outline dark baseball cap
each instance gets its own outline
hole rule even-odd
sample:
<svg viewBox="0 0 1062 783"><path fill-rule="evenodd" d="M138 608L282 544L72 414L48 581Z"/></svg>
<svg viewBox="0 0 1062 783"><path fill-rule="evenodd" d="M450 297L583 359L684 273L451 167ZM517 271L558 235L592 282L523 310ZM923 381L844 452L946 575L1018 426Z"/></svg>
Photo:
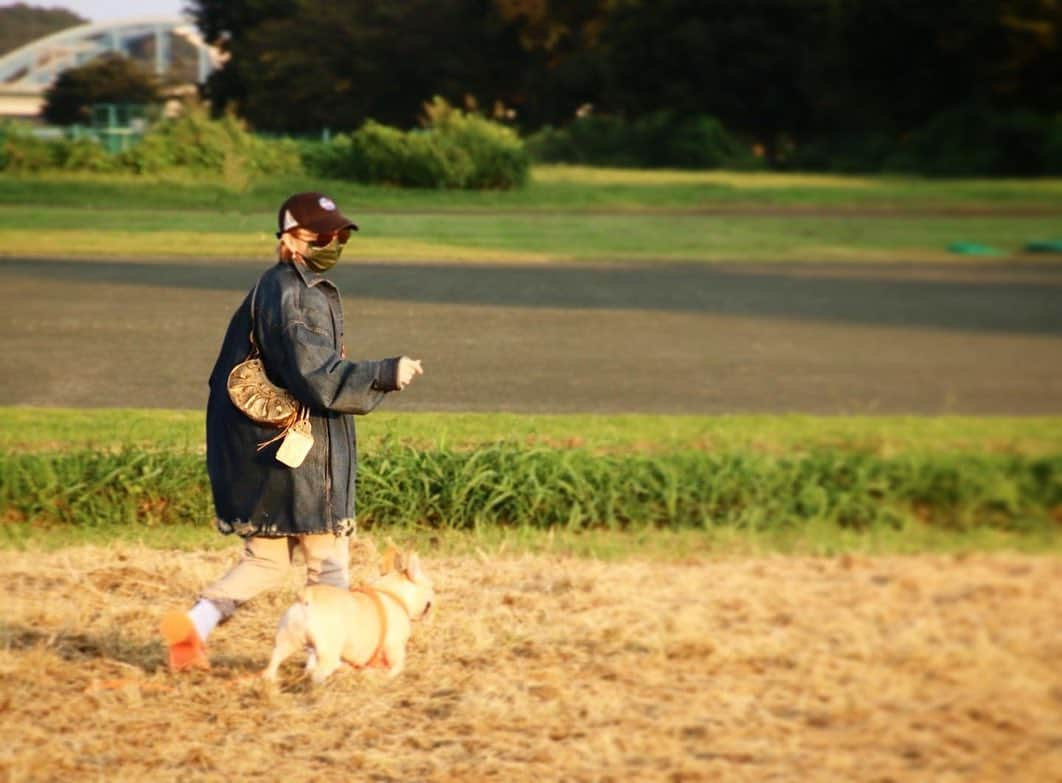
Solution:
<svg viewBox="0 0 1062 783"><path fill-rule="evenodd" d="M358 231L358 226L340 212L334 202L324 194L316 192L302 192L290 196L281 206L278 212L278 227L276 235L278 239L284 232L296 227L300 227L318 234L326 234L348 228Z"/></svg>

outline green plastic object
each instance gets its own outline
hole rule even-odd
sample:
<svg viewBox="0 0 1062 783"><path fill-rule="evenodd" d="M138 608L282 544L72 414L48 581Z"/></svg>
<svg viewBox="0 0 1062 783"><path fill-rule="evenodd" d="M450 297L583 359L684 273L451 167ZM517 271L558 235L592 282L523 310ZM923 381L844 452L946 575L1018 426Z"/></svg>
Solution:
<svg viewBox="0 0 1062 783"><path fill-rule="evenodd" d="M1062 240L1034 240L1025 245L1024 250L1028 252L1062 253Z"/></svg>
<svg viewBox="0 0 1062 783"><path fill-rule="evenodd" d="M954 242L948 246L949 251L960 254L969 255L999 255L1001 251L993 247L982 244L971 242Z"/></svg>

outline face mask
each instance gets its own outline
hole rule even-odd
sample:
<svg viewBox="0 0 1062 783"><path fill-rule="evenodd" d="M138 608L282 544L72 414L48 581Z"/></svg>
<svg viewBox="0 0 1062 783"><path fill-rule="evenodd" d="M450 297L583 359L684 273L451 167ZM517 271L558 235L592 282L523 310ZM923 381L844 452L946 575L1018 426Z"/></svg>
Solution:
<svg viewBox="0 0 1062 783"><path fill-rule="evenodd" d="M308 267L316 272L324 272L335 266L341 255L344 246L336 236L326 247L315 247L311 245L301 254Z"/></svg>

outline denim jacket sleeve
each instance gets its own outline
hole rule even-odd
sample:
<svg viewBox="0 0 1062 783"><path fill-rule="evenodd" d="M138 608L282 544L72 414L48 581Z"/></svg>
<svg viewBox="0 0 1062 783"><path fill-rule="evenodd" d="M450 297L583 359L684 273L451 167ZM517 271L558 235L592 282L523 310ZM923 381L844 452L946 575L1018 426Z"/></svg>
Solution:
<svg viewBox="0 0 1062 783"><path fill-rule="evenodd" d="M313 408L343 413L363 414L372 411L383 399L387 392L397 390L397 358L378 360L350 360L341 358L341 338L335 334L343 316L332 312L340 306L337 295L334 305L319 287L303 289L281 298L275 335L279 364L278 369L284 384L297 399Z"/></svg>

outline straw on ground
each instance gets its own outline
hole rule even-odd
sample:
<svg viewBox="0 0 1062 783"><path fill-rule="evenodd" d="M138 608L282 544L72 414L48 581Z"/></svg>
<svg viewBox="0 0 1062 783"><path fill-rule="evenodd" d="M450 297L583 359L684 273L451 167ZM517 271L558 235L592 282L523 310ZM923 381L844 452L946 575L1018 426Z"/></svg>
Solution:
<svg viewBox="0 0 1062 783"><path fill-rule="evenodd" d="M1062 565L1057 558L993 555L961 557L701 558L670 564L489 553L425 560L438 588L438 614L414 630L407 670L395 683L372 672L347 672L317 691L308 686L294 660L282 670L279 688L237 679L265 665L277 619L302 578L297 568L285 590L253 602L212 637L213 671L184 677L169 676L155 631L161 610L184 603L233 559L235 551L193 554L118 545L32 553L0 552L0 577L5 603L0 650L1 779L11 780L80 779L136 780L335 779L452 781L631 780L1052 780L1062 769L1062 668ZM370 573L371 546L356 550L355 574Z"/></svg>

